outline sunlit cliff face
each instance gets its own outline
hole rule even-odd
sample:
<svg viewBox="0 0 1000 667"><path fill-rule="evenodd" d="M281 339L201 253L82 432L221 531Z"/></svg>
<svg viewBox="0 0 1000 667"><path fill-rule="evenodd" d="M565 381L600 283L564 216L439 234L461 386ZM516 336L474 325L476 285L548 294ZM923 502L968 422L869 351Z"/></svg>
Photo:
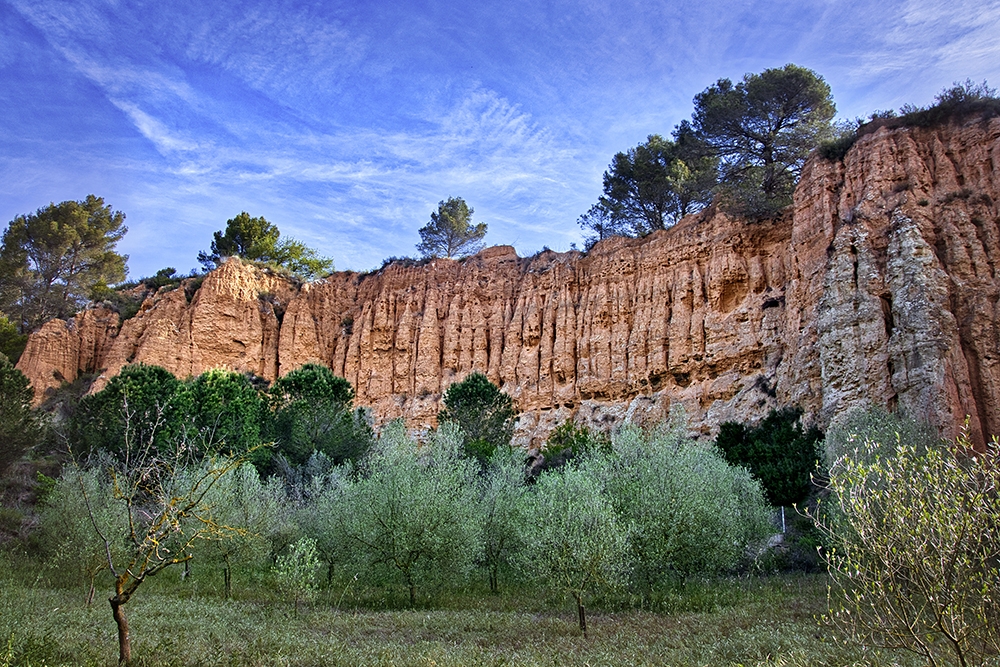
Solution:
<svg viewBox="0 0 1000 667"><path fill-rule="evenodd" d="M118 330L117 315L98 308L83 312L70 322L52 321L33 335L18 366L34 384L37 396L82 372L101 372L96 389L128 362L159 364L183 378L220 365L273 378L309 361L322 361L356 388L356 404L371 406L379 422L402 415L414 429L432 425L446 387L477 369L513 396L522 414L516 437L525 446L538 446L556 424L570 417L607 430L628 417L641 422L664 418L676 404L684 407L693 431L710 435L723 420L756 421L773 406L799 405L810 422L825 426L857 404L899 406L952 434L968 414L974 440L1000 431L1000 357L995 309L1000 293L995 267L1000 266L999 179L992 166L1000 162L1000 119L932 129L884 129L860 139L841 163L814 159L806 165L792 208L781 220L750 224L710 210L642 239L609 239L586 254L546 252L520 259L509 246L492 247L467 260L391 266L374 274L339 273L303 287L234 260L208 276L192 299L181 289L154 295Z"/></svg>

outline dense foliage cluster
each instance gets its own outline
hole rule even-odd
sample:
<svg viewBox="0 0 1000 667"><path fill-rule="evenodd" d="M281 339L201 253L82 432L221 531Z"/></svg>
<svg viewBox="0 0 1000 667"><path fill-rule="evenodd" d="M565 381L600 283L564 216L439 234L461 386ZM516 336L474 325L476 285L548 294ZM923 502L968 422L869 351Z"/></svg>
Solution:
<svg viewBox="0 0 1000 667"><path fill-rule="evenodd" d="M773 410L755 427L733 422L726 422L721 425L716 441L716 445L730 464L745 467L761 482L770 503L776 507L790 506L805 500L811 492L811 477L818 469L822 434L817 428L803 429L799 421L801 410L789 408Z"/></svg>
<svg viewBox="0 0 1000 667"><path fill-rule="evenodd" d="M444 408L438 414L439 423L453 422L461 429L464 451L484 463L491 457L498 447L509 446L516 420L516 414L511 397L503 392L482 373L474 372L460 382L450 385L443 397Z"/></svg>

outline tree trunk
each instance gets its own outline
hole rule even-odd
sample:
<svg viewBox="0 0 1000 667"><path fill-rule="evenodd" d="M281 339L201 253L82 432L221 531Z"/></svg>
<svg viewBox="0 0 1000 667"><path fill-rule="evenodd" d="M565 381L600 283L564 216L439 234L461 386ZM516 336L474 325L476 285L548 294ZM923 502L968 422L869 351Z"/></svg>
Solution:
<svg viewBox="0 0 1000 667"><path fill-rule="evenodd" d="M575 598L577 605L579 624L580 629L585 639L588 638L587 632L585 608L583 602L582 594L578 593L573 593L573 597Z"/></svg>
<svg viewBox="0 0 1000 667"><path fill-rule="evenodd" d="M230 599L231 593L231 568L228 553L224 557L224 599Z"/></svg>
<svg viewBox="0 0 1000 667"><path fill-rule="evenodd" d="M498 567L494 565L490 570L490 574L489 581L491 593L495 596L498 592Z"/></svg>
<svg viewBox="0 0 1000 667"><path fill-rule="evenodd" d="M122 608L124 602L118 601L118 595L110 599L113 615L117 626L119 645L119 665L129 665L131 662L131 647L129 629L128 623Z"/></svg>
<svg viewBox="0 0 1000 667"><path fill-rule="evenodd" d="M89 607L92 605L95 593L95 581L96 573L91 572L89 580L89 588L88 593L86 599L86 606Z"/></svg>

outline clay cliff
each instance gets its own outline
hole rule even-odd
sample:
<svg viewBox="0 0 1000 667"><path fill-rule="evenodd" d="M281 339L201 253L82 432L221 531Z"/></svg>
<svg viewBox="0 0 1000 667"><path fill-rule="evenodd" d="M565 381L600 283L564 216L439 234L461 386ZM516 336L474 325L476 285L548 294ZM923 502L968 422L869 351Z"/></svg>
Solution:
<svg viewBox="0 0 1000 667"><path fill-rule="evenodd" d="M443 390L472 371L481 371L514 397L523 414L517 431L520 443L537 446L557 423L571 418L607 429L627 417L641 421L659 419L679 402L695 430L708 435L725 420L756 421L772 406L801 405L808 421L824 427L857 404L897 405L953 434L968 414L974 439L1000 432L1000 333L998 317L1000 246L1000 118L932 128L883 128L860 139L840 162L813 158L804 169L791 211L780 221L749 224L711 209L642 239L610 239L585 254L545 252L520 259L511 247L493 247L463 261L397 262L369 275L343 271L304 286L233 259L209 275L190 300L185 289L163 290L145 301L138 315L123 323L107 308L91 307L68 322L54 320L32 335L18 366L32 380L37 396L83 373L101 373L96 389L129 362L157 363L183 378L219 366L252 372L270 380L309 361L322 362L356 386L357 404L371 406L379 421L403 415L414 429L433 424Z"/></svg>

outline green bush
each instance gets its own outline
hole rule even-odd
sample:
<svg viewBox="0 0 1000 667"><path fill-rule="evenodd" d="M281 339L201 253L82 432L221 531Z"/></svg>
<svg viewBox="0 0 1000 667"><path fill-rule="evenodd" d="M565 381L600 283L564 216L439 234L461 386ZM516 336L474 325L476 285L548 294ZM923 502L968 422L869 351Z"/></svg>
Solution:
<svg viewBox="0 0 1000 667"><path fill-rule="evenodd" d="M31 409L33 394L29 381L8 359L5 355L0 354L0 475L41 439L43 431L38 415Z"/></svg>
<svg viewBox="0 0 1000 667"><path fill-rule="evenodd" d="M286 553L279 556L274 567L274 575L278 586L282 592L291 597L297 614L300 602L307 602L314 599L318 591L318 578L321 564L317 554L315 539L304 537L291 545Z"/></svg>
<svg viewBox="0 0 1000 667"><path fill-rule="evenodd" d="M190 396L186 403L190 406L190 420L198 435L198 440L205 451L233 455L250 450L261 443L261 422L265 406L258 392L245 374L222 369L213 369L203 373L189 383L186 389ZM270 451L261 447L254 452L253 463L261 468L269 458Z"/></svg>
<svg viewBox="0 0 1000 667"><path fill-rule="evenodd" d="M142 364L125 366L101 391L81 399L70 419L69 431L71 444L77 455L88 455L101 449L120 455L130 448L151 447L158 449L171 449L174 440L185 435L191 412L190 395L179 380L168 371L158 366Z"/></svg>
<svg viewBox="0 0 1000 667"><path fill-rule="evenodd" d="M611 449L611 441L605 434L593 431L587 426L568 420L556 427L549 435L544 446L541 451L542 461L540 465L535 468L537 472L554 469L562 466L580 456L595 452L609 453Z"/></svg>
<svg viewBox="0 0 1000 667"><path fill-rule="evenodd" d="M943 442L935 428L928 423L914 419L898 411L891 412L881 407L874 406L866 408L855 408L830 427L824 441L826 464L831 467L842 457L848 456L856 461L874 452L888 457L893 454L899 441L915 448L921 455L931 448L940 447ZM877 442L883 451L870 452L871 446Z"/></svg>
<svg viewBox="0 0 1000 667"><path fill-rule="evenodd" d="M721 425L716 441L716 445L731 465L744 466L760 481L769 502L776 507L788 506L804 501L813 490L811 478L819 462L819 444L823 438L822 433L814 427L804 431L799 422L802 410L795 408L784 408L780 410L773 410L757 426L751 427L735 422L726 422Z"/></svg>
<svg viewBox="0 0 1000 667"><path fill-rule="evenodd" d="M352 409L354 390L346 379L336 376L327 367L317 364L306 364L277 379L269 391L273 409L273 435L277 451L293 465L303 465L314 452L321 452L336 464L359 460L371 446L374 436L367 412Z"/></svg>

